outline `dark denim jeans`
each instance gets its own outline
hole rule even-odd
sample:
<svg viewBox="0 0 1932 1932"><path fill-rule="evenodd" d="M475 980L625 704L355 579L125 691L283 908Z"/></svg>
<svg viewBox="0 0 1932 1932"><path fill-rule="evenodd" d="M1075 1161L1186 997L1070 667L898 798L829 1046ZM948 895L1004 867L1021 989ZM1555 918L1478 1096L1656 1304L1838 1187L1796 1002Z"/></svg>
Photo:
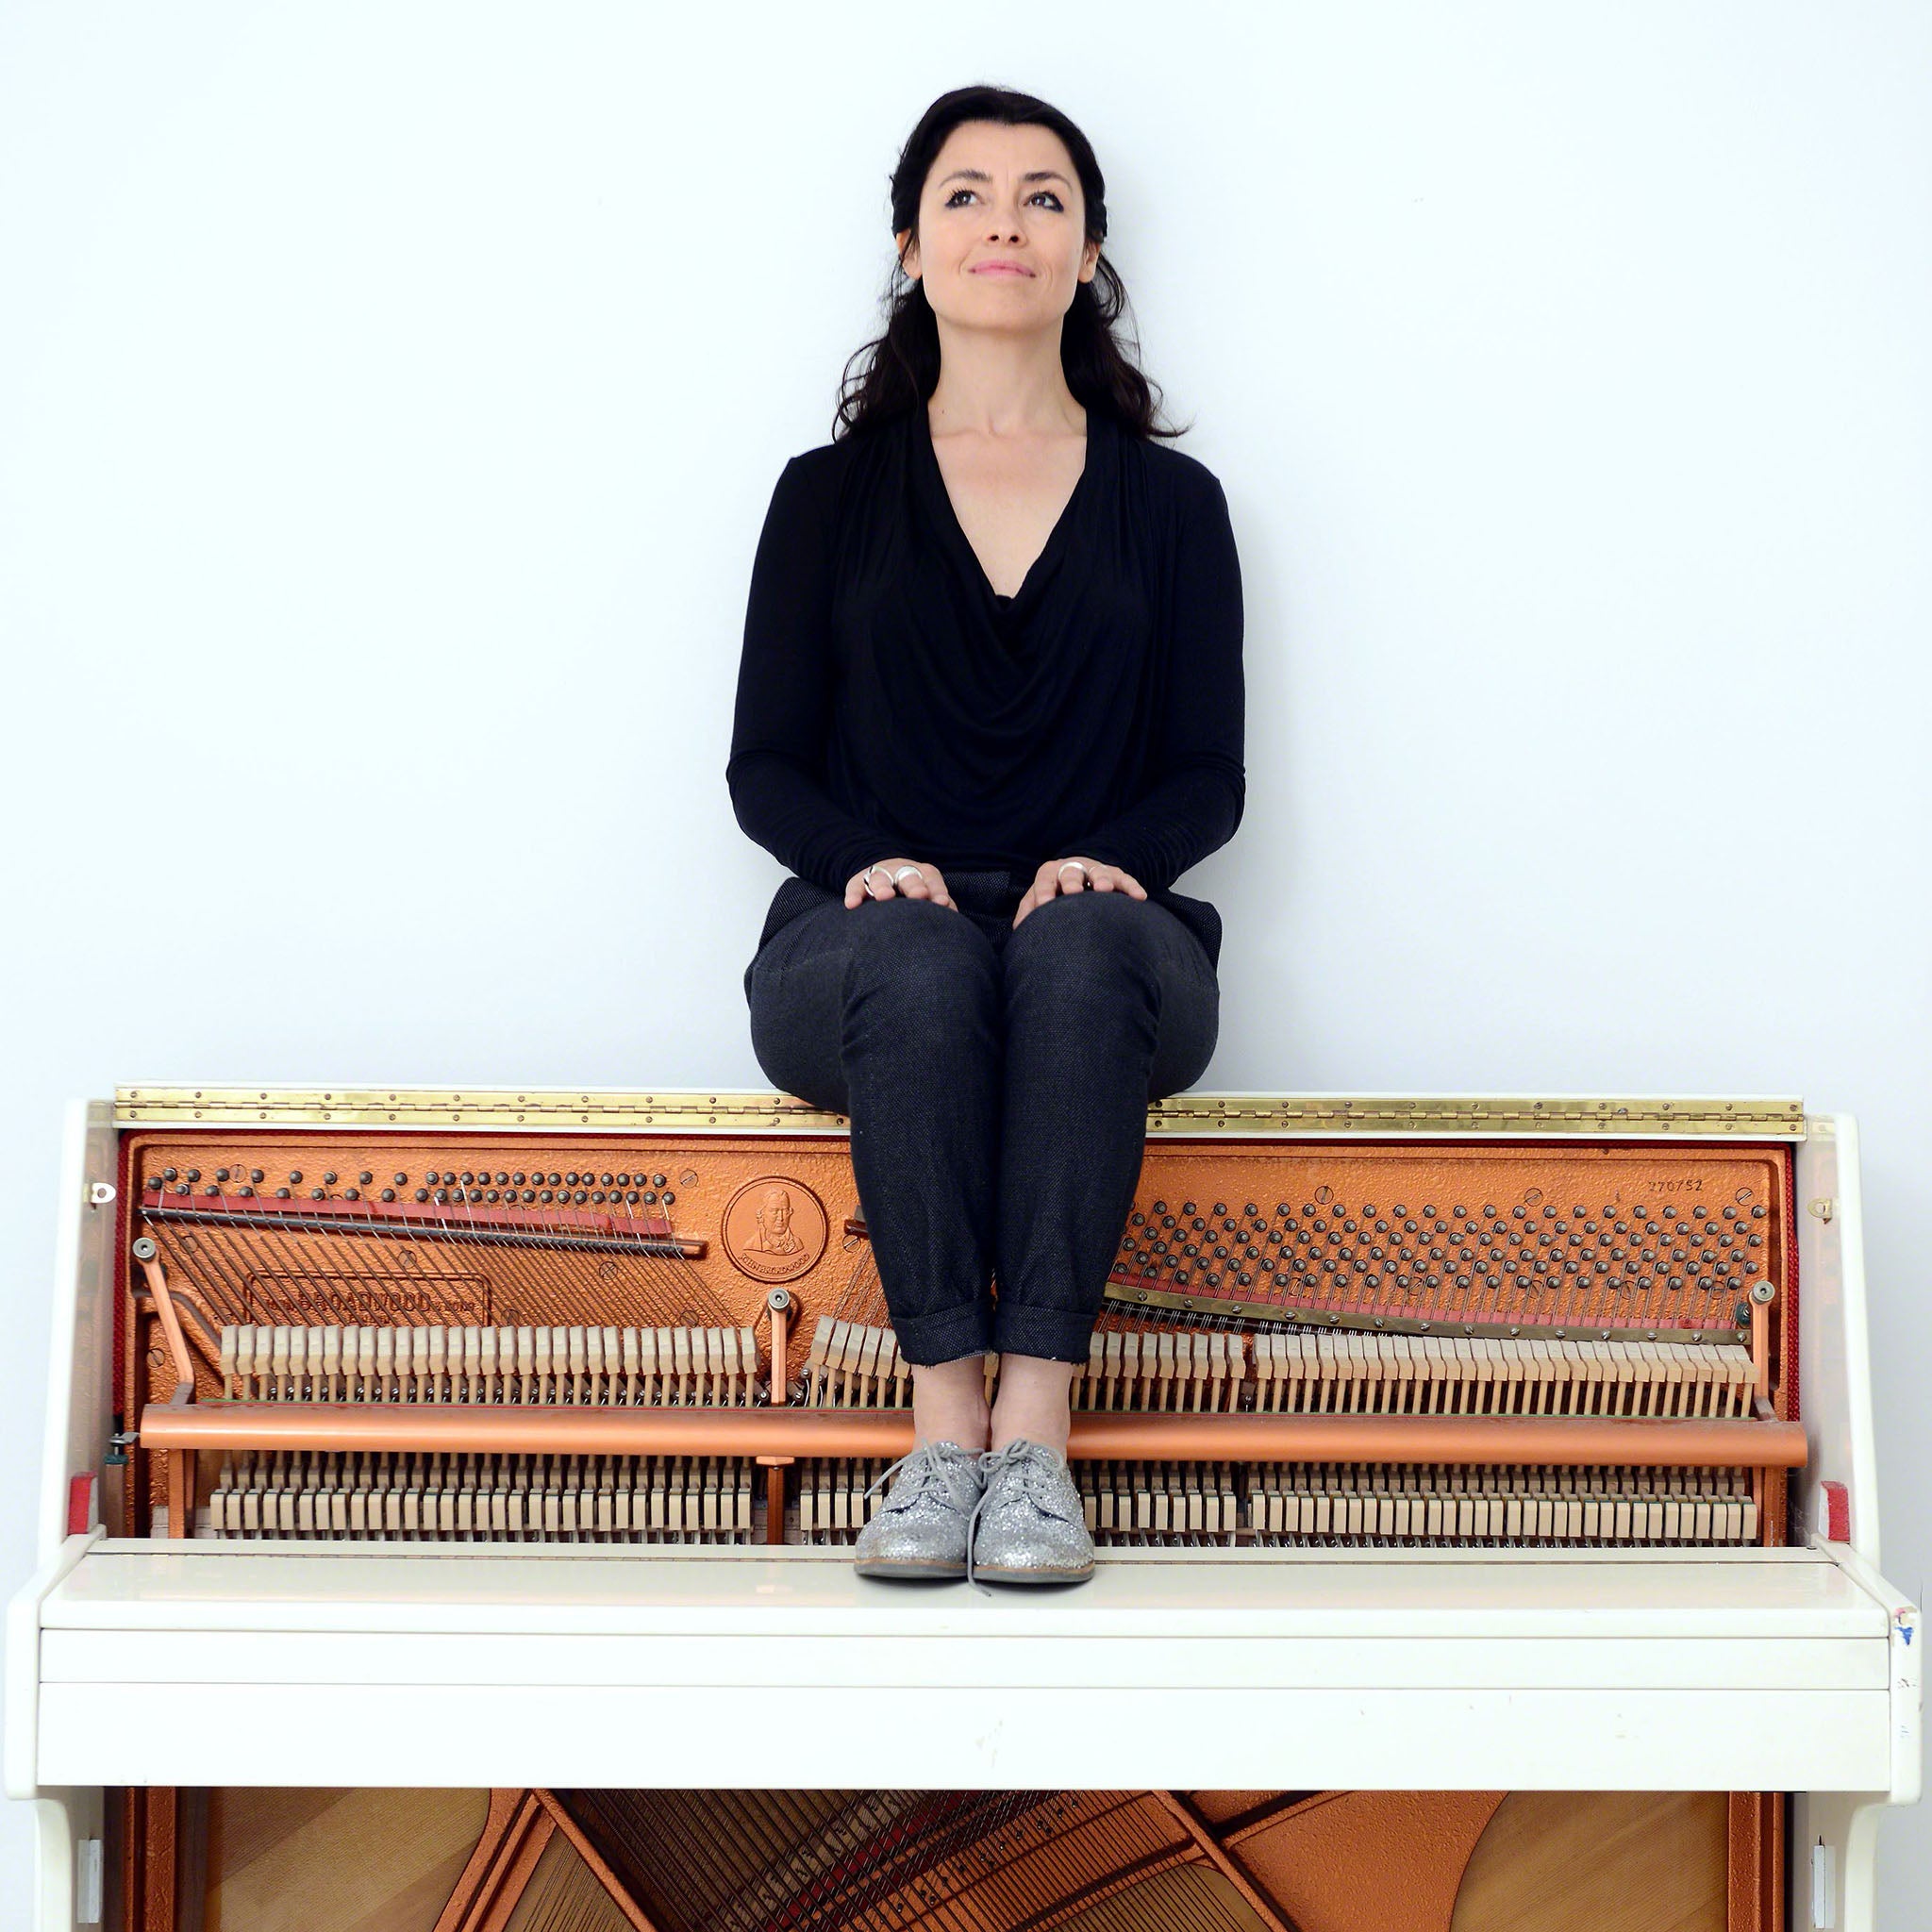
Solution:
<svg viewBox="0 0 1932 1932"><path fill-rule="evenodd" d="M1015 931L1010 921L1026 882L991 873L946 874L958 910L900 897L847 908L840 896L797 878L781 889L780 901L806 905L768 933L745 976L754 1052L774 1088L850 1118L855 1177L899 1346L909 1363L932 1365L992 1349L1082 1363L1142 1166L1146 1107L1200 1078L1218 1038L1219 981L1201 940L1166 907L1116 892L1060 896L1036 908Z"/></svg>

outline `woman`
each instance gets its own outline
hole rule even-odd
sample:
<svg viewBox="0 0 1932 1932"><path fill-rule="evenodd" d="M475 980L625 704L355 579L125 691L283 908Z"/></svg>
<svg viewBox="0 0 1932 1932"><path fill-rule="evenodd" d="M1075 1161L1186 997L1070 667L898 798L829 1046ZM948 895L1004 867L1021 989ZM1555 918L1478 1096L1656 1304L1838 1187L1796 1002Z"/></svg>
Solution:
<svg viewBox="0 0 1932 1932"><path fill-rule="evenodd" d="M841 439L790 460L777 482L754 564L727 777L740 825L788 867L745 976L755 1053L774 1087L849 1118L855 1175L900 1351L914 1369L915 1445L855 1550L862 1574L1074 1582L1092 1574L1092 1547L1065 1460L1071 1398L1141 1172L1147 1104L1200 1078L1218 1035L1219 914L1169 890L1174 877L1233 835L1244 804L1241 581L1224 493L1206 467L1156 440L1149 385L1112 335L1124 292L1102 253L1104 178L1079 128L1031 95L974 86L934 102L909 138L891 184L900 289L885 333L841 403ZM982 1355L1000 1352L997 1403L984 1402Z"/></svg>

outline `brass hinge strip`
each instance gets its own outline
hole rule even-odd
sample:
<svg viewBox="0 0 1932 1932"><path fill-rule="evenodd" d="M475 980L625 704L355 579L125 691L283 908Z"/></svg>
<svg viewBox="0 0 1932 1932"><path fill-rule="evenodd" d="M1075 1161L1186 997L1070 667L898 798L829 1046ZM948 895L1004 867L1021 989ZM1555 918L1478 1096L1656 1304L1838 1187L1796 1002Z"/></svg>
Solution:
<svg viewBox="0 0 1932 1932"><path fill-rule="evenodd" d="M122 1125L364 1126L690 1131L801 1129L841 1133L850 1126L845 1116L815 1110L795 1097L774 1092L643 1091L480 1089L308 1089L130 1086L117 1089L114 1119ZM1797 1099L1333 1096L1195 1093L1175 1096L1148 1108L1149 1134L1585 1137L1649 1136L1802 1140L1807 1126L1803 1102Z"/></svg>
<svg viewBox="0 0 1932 1932"><path fill-rule="evenodd" d="M1429 1135L1702 1136L1802 1139L1806 1128L1804 1103L1795 1099L1512 1097L1278 1096L1184 1094L1150 1109L1150 1128L1174 1132L1256 1132L1383 1135Z"/></svg>

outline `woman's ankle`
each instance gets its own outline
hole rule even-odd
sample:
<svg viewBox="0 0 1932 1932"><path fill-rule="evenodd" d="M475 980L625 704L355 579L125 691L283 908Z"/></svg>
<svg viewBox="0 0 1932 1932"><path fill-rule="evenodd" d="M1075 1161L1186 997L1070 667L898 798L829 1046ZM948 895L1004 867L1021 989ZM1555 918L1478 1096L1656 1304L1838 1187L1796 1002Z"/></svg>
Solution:
<svg viewBox="0 0 1932 1932"><path fill-rule="evenodd" d="M996 1403L990 1420L988 1445L996 1452L1016 1440L1024 1439L1049 1447L1064 1457L1070 1438L1071 1413L1065 1402L1041 1401L1038 1398Z"/></svg>
<svg viewBox="0 0 1932 1932"><path fill-rule="evenodd" d="M1071 1428L1070 1391L1075 1366L1059 1361L1019 1356L1004 1357L997 1395L991 1417L990 1446L995 1451L1021 1438L1044 1444L1064 1457Z"/></svg>
<svg viewBox="0 0 1932 1932"><path fill-rule="evenodd" d="M972 1453L983 1452L990 1444L990 1416L983 1413L976 1419L970 1416L942 1416L929 1421L923 1419L915 1408L914 1425L916 1441L924 1443L949 1442Z"/></svg>
<svg viewBox="0 0 1932 1932"><path fill-rule="evenodd" d="M994 1417L989 1434L988 1446L997 1452L1015 1441L1024 1440L1041 1443L1065 1458L1070 1431L1069 1419L1060 1419L1057 1424L1050 1417L1030 1421L1024 1417L1010 1419Z"/></svg>
<svg viewBox="0 0 1932 1932"><path fill-rule="evenodd" d="M913 1416L916 1439L923 1441L951 1441L974 1453L988 1447L990 1410L986 1398L984 1357L979 1355L930 1367L915 1365L913 1378Z"/></svg>

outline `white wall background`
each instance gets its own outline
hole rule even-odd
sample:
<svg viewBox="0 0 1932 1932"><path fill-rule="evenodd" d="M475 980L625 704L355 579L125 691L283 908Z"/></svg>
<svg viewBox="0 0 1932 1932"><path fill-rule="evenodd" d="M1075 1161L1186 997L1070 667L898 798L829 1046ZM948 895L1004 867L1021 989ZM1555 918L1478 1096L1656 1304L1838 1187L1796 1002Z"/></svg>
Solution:
<svg viewBox="0 0 1932 1932"><path fill-rule="evenodd" d="M7 941L0 1570L25 1574L40 1429L59 1103L138 1079L759 1086L738 981L778 867L738 833L722 783L746 575L772 484L787 457L827 440L838 371L874 325L889 258L885 175L925 102L972 78L1024 86L1063 106L1095 141L1147 363L1231 499L1248 593L1250 806L1238 840L1191 876L1228 921L1216 1089L1797 1094L1864 1123L1888 1570L1922 1592L1932 1539L1923 1231L1932 1220L1932 1051L1926 1024L1932 484L1932 15L1923 5L1145 5L856 7L15 5L0 9L0 560ZM1884 1924L1916 1926L1932 1887L1924 1813L1887 1820ZM25 1914L27 1815L0 1814L0 1924Z"/></svg>

